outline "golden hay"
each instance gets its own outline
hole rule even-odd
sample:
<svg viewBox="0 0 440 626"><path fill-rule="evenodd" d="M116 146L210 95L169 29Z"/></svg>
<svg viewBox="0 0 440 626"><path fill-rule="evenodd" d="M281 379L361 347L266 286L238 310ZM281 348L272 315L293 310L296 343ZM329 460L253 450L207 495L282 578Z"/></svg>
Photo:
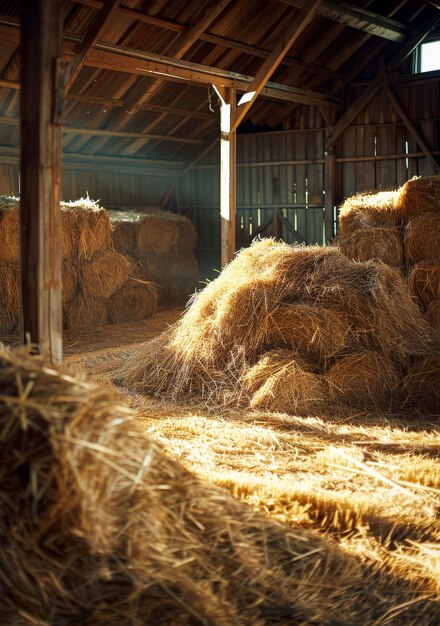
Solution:
<svg viewBox="0 0 440 626"><path fill-rule="evenodd" d="M58 372L24 353L2 350L0 357L0 426L3 463L0 467L0 540L2 547L0 554L0 622L3 626L41 624L104 625L155 624L229 626L266 626L278 624L328 625L379 624L436 626L439 604L427 596L426 589L405 578L394 579L385 568L367 566L315 532L296 526L291 529L262 515L218 487L205 483L171 459L135 424L126 408L116 405L113 393Z"/></svg>
<svg viewBox="0 0 440 626"><path fill-rule="evenodd" d="M167 278L172 281L175 280L192 280L196 282L198 278L198 265L195 257L191 252L187 252L184 254L179 254L175 256L167 258Z"/></svg>
<svg viewBox="0 0 440 626"><path fill-rule="evenodd" d="M135 221L128 221L124 220L118 221L111 220L113 232L112 234L113 244L115 251L124 254L132 255L134 253L136 246L136 232L137 226Z"/></svg>
<svg viewBox="0 0 440 626"><path fill-rule="evenodd" d="M403 379L401 387L401 393L404 404L419 410L436 413L440 412L440 387L439 383L440 377L440 357L436 356L429 356L423 359L417 359Z"/></svg>
<svg viewBox="0 0 440 626"><path fill-rule="evenodd" d="M142 265L144 277L148 280L161 283L167 279L168 273L168 257L160 257L153 254L146 254L140 253L138 257Z"/></svg>
<svg viewBox="0 0 440 626"><path fill-rule="evenodd" d="M432 327L439 331L440 331L440 298L437 298L430 303L425 312L425 316L428 321Z"/></svg>
<svg viewBox="0 0 440 626"><path fill-rule="evenodd" d="M128 273L129 277L137 278L141 279L144 278L144 270L141 262L135 258L126 254L122 254L127 263L128 267Z"/></svg>
<svg viewBox="0 0 440 626"><path fill-rule="evenodd" d="M431 177L414 177L403 185L399 190L396 196L395 203L396 211L402 218L406 222L424 213L433 213L440 212L440 176L433 176Z"/></svg>
<svg viewBox="0 0 440 626"><path fill-rule="evenodd" d="M339 357L327 372L327 377L330 395L334 402L354 406L390 407L396 392L400 378L400 371L387 356L378 353L365 351L356 353L356 352Z"/></svg>
<svg viewBox="0 0 440 626"><path fill-rule="evenodd" d="M4 336L9 335L17 330L19 320L18 313L10 310L4 302L0 298L0 335Z"/></svg>
<svg viewBox="0 0 440 626"><path fill-rule="evenodd" d="M249 404L251 408L264 409L296 414L301 413L309 413L322 408L329 399L325 378L311 371L310 366L293 350L281 349L264 353L255 365L245 372L240 382L242 386L244 396L249 396Z"/></svg>
<svg viewBox="0 0 440 626"><path fill-rule="evenodd" d="M90 260L96 252L101 251L109 247L111 243L111 227L108 213L94 202L87 198L82 198L76 201L60 203L63 210L63 228L67 230L66 238L70 237L73 242L73 255L78 259Z"/></svg>
<svg viewBox="0 0 440 626"><path fill-rule="evenodd" d="M173 216L163 212L164 213L150 214L141 219L137 227L137 246L139 253L150 255L166 256L175 253L178 239L178 232L177 221Z"/></svg>
<svg viewBox="0 0 440 626"><path fill-rule="evenodd" d="M271 341L276 328L273 321L277 311L302 304L311 317L302 321L307 330L300 346L301 354L318 370L325 365L325 358L333 354L336 345L344 344L346 350L359 351L360 347L370 348L403 363L412 355L421 355L435 351L437 338L411 297L403 280L397 271L379 262L358 263L349 260L334 248L294 247L271 240L263 240L240 252L218 277L197 294L181 319L156 343L142 345L115 374L119 380L152 394L175 396L195 394L219 403L240 401L234 386L263 354L276 347ZM329 309L331 318L340 317L333 339L323 337L326 320L316 321L320 314L316 307ZM279 346L280 334L275 340Z"/></svg>
<svg viewBox="0 0 440 626"><path fill-rule="evenodd" d="M331 356L344 348L348 340L350 328L346 321L336 311L322 307L299 303L280 306L274 310L268 322L268 328L266 340L268 346L275 347L288 347L297 351L302 355L311 358L315 361L320 362Z"/></svg>
<svg viewBox="0 0 440 626"><path fill-rule="evenodd" d="M96 254L90 261L83 264L81 270L81 281L84 291L96 297L109 298L121 288L128 278L129 268L126 258L122 255L109 250L105 250Z"/></svg>
<svg viewBox="0 0 440 626"><path fill-rule="evenodd" d="M139 321L145 319L149 319L157 309L158 296L156 287L153 283L139 280L129 280L111 297L109 304L109 313L111 321L115 323Z"/></svg>
<svg viewBox="0 0 440 626"><path fill-rule="evenodd" d="M0 262L0 302L3 302L14 318L18 315L21 306L20 301L19 272L19 267L18 262L14 261L10 262Z"/></svg>
<svg viewBox="0 0 440 626"><path fill-rule="evenodd" d="M108 320L108 316L107 299L99 298L86 293L80 293L65 305L65 324L68 329L87 328L98 328L105 325Z"/></svg>
<svg viewBox="0 0 440 626"><path fill-rule="evenodd" d="M408 285L411 293L419 299L422 305L426 307L429 306L432 301L440 298L440 261L427 261L416 264L408 276Z"/></svg>
<svg viewBox="0 0 440 626"><path fill-rule="evenodd" d="M338 218L338 230L341 235L348 235L360 229L364 230L374 227L395 227L400 225L400 216L394 211L394 204L397 193L396 191L382 191L374 193L359 193L346 199L339 211Z"/></svg>
<svg viewBox="0 0 440 626"><path fill-rule="evenodd" d="M75 266L66 259L63 259L62 268L62 296L63 304L65 304L75 296L78 281Z"/></svg>
<svg viewBox="0 0 440 626"><path fill-rule="evenodd" d="M438 214L425 214L417 217L410 221L405 230L404 239L405 252L408 259L413 263L430 259L440 259L440 209Z"/></svg>
<svg viewBox="0 0 440 626"><path fill-rule="evenodd" d="M338 237L335 242L341 251L347 258L358 261L379 260L388 265L402 268L404 259L403 254L403 243L402 238L398 229L391 227L374 227L368 229L355 231L345 236Z"/></svg>
<svg viewBox="0 0 440 626"><path fill-rule="evenodd" d="M197 236L196 231L191 221L186 217L181 216L177 216L177 227L178 233L177 252L180 254L185 254L193 251L196 242Z"/></svg>
<svg viewBox="0 0 440 626"><path fill-rule="evenodd" d="M1 201L1 195L0 198L0 259L3 261L16 261L19 256L19 207L5 207L5 203ZM19 203L19 199L15 199L17 202L17 206Z"/></svg>

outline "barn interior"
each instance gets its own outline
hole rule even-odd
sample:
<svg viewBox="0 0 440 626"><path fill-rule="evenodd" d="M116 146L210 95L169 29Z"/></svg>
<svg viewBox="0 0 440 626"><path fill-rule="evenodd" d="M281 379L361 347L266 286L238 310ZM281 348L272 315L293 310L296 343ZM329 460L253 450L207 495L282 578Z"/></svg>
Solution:
<svg viewBox="0 0 440 626"><path fill-rule="evenodd" d="M65 0L0 0L0 442L4 453L0 468L0 620L5 626L177 625L436 626L440 623L440 111L440 3L425 0Z"/></svg>

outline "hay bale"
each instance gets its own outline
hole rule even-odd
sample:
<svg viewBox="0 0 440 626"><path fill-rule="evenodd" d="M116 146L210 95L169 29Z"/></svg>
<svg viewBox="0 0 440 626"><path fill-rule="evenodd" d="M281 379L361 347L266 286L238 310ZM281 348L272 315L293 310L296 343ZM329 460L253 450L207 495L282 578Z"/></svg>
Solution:
<svg viewBox="0 0 440 626"><path fill-rule="evenodd" d="M8 262L17 261L19 256L19 232L20 228L19 221L19 198L11 198L16 202L16 206L6 201L4 196L0 196L0 260Z"/></svg>
<svg viewBox="0 0 440 626"><path fill-rule="evenodd" d="M359 193L347 198L339 210L338 215L338 232L342 235L348 235L358 230L366 230L377 227L392 228L400 225L400 217L393 208L398 191L381 191L377 192Z"/></svg>
<svg viewBox="0 0 440 626"><path fill-rule="evenodd" d="M353 406L381 408L390 407L401 377L399 369L387 356L374 352L361 352L348 354L337 359L327 372L330 396L334 402Z"/></svg>
<svg viewBox="0 0 440 626"><path fill-rule="evenodd" d="M151 254L147 254L139 253L138 256L143 269L143 275L146 280L161 283L167 280L169 274L168 265L168 257L161 257Z"/></svg>
<svg viewBox="0 0 440 626"><path fill-rule="evenodd" d="M110 298L109 307L109 313L111 321L115 323L125 322L133 322L151 318L157 307L158 297L157 288L153 283L139 280L129 280Z"/></svg>
<svg viewBox="0 0 440 626"><path fill-rule="evenodd" d="M11 311L0 298L0 335L4 336L8 336L16 331L18 327L19 319L17 312Z"/></svg>
<svg viewBox="0 0 440 626"><path fill-rule="evenodd" d="M403 379L401 385L400 391L403 405L418 410L436 413L440 412L440 357L432 355L425 358L416 359Z"/></svg>
<svg viewBox="0 0 440 626"><path fill-rule="evenodd" d="M426 261L417 264L412 270L408 277L408 286L412 294L418 298L423 307L427 307L435 300L440 298L440 261Z"/></svg>
<svg viewBox="0 0 440 626"><path fill-rule="evenodd" d="M411 356L435 352L437 338L410 295L406 285L397 271L379 262L358 263L349 260L336 249L291 246L266 239L240 252L219 276L194 297L191 304L169 334L165 335L161 347L145 345L115 373L120 381L135 385L149 393L177 396L194 394L218 403L240 403L240 394L235 385L264 354L277 347L271 341L282 343L282 333L277 333L273 320L280 311L299 305L306 305L317 335L306 329L304 339L295 338L303 356L318 367L324 365L325 358L342 342L347 350L358 351L362 348L370 349L403 363ZM331 318L340 317L334 338L324 337L326 321L310 311L317 307L329 309Z"/></svg>
<svg viewBox="0 0 440 626"><path fill-rule="evenodd" d="M432 327L439 331L440 331L440 298L437 298L430 303L425 312L425 316L428 321Z"/></svg>
<svg viewBox="0 0 440 626"><path fill-rule="evenodd" d="M243 395L249 397L249 404L251 408L285 412L293 414L302 413L309 413L321 409L329 398L325 378L312 371L310 364L307 364L299 354L292 350L282 349L263 354L256 364L245 372L240 382L243 390Z"/></svg>
<svg viewBox="0 0 440 626"><path fill-rule="evenodd" d="M187 252L184 254L180 254L167 258L167 277L170 281L177 280L184 280L197 282L198 276L198 265L195 257L191 252Z"/></svg>
<svg viewBox="0 0 440 626"><path fill-rule="evenodd" d="M132 256L136 248L136 232L137 226L136 221L121 220L117 221L111 218L111 223L113 231L112 233L113 245L116 252Z"/></svg>
<svg viewBox="0 0 440 626"><path fill-rule="evenodd" d="M0 262L0 300L15 319L18 315L21 307L20 297L19 274L19 266L17 261L12 261L8 262Z"/></svg>
<svg viewBox="0 0 440 626"><path fill-rule="evenodd" d="M405 230L404 239L405 252L408 259L413 263L429 259L440 259L440 209L438 214L429 213L416 217L409 222Z"/></svg>
<svg viewBox="0 0 440 626"><path fill-rule="evenodd" d="M141 261L136 259L136 258L126 254L122 254L127 263L128 269L128 276L134 278L143 279L145 273Z"/></svg>
<svg viewBox="0 0 440 626"><path fill-rule="evenodd" d="M102 298L98 298L88 293L80 293L65 305L65 324L68 329L78 329L82 328L86 329L99 328L107 324L108 318L108 311L107 300Z"/></svg>
<svg viewBox="0 0 440 626"><path fill-rule="evenodd" d="M435 624L439 606L411 579L400 577L395 582L386 569L377 572L313 531L275 522L217 487L191 474L178 462L168 458L154 441L148 439L127 408L118 405L109 387L101 389L46 366L39 358L2 349L0 353L0 426L3 463L0 467L0 495L3 509L0 518L1 624L18 624L155 624L231 626L254 626L258 624L372 624L397 613L398 625Z"/></svg>
<svg viewBox="0 0 440 626"><path fill-rule="evenodd" d="M177 229L178 233L177 250L178 254L184 254L192 252L195 246L197 236L195 228L192 223L187 217L181 216L176 216L177 220Z"/></svg>
<svg viewBox="0 0 440 626"><path fill-rule="evenodd" d="M63 259L62 266L62 299L64 305L75 296L76 290L78 282L77 272L74 265L66 259Z"/></svg>
<svg viewBox="0 0 440 626"><path fill-rule="evenodd" d="M72 254L78 259L85 260L89 260L99 251L104 250L110 246L111 242L111 227L108 213L97 205L97 203L87 198L82 198L76 201L60 203L63 210L63 227L69 233L65 237L70 237L73 243L73 250Z"/></svg>
<svg viewBox="0 0 440 626"><path fill-rule="evenodd" d="M440 176L433 176L431 177L414 177L405 183L398 191L395 201L396 212L401 216L405 223L422 214L427 213L435 213L440 212Z"/></svg>
<svg viewBox="0 0 440 626"><path fill-rule="evenodd" d="M121 288L128 278L129 267L126 259L124 256L109 250L105 250L97 253L89 262L84 262L81 269L81 280L82 286L85 292L93 296L100 298L109 298Z"/></svg>
<svg viewBox="0 0 440 626"><path fill-rule="evenodd" d="M139 253L149 255L165 256L174 254L177 248L178 234L177 222L172 216L165 213L160 213L156 214L149 214L140 220L137 229L137 246Z"/></svg>
<svg viewBox="0 0 440 626"><path fill-rule="evenodd" d="M403 243L402 238L398 229L394 227L374 227L363 230L358 230L344 236L338 237L335 242L341 251L347 258L357 261L380 260L386 264L398 268L402 268L404 259L403 254Z"/></svg>
<svg viewBox="0 0 440 626"><path fill-rule="evenodd" d="M301 355L318 363L322 362L344 348L347 342L350 331L350 326L345 319L334 310L321 307L298 303L300 304L281 305L272 313L268 326L266 341L267 345L273 347L288 347L295 350Z"/></svg>

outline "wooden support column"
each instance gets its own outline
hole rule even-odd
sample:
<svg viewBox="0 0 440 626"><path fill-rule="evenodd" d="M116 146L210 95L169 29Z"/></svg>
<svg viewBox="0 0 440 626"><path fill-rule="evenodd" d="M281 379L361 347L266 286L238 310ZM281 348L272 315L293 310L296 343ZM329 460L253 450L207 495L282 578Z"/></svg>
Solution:
<svg viewBox="0 0 440 626"><path fill-rule="evenodd" d="M334 235L334 217L335 195L335 168L336 160L333 151L333 147L325 154L324 175L325 201L325 235L326 243L330 242Z"/></svg>
<svg viewBox="0 0 440 626"><path fill-rule="evenodd" d="M221 266L224 267L232 258L235 251L236 207L236 130L231 130L232 120L235 113L236 101L236 87L219 88L215 87L221 101L220 114L220 204L221 226Z"/></svg>
<svg viewBox="0 0 440 626"><path fill-rule="evenodd" d="M30 341L55 364L60 363L62 356L61 242L60 185L61 132L64 90L64 64L62 60L62 0L46 0L40 3L33 0L23 0L22 7L21 54L21 199L20 207L21 225L21 280L24 341Z"/></svg>

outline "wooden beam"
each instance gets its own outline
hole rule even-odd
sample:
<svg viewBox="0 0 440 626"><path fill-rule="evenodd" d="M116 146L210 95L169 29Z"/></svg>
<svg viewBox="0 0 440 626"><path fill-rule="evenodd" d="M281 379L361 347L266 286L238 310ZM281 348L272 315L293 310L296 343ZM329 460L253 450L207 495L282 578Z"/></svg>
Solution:
<svg viewBox="0 0 440 626"><path fill-rule="evenodd" d="M62 0L47 0L43 2L24 0L21 49L21 169L21 280L24 341L29 341L55 364L60 363L62 358L62 307L61 284L61 225L60 200L61 135L64 83L62 52Z"/></svg>
<svg viewBox="0 0 440 626"><path fill-rule="evenodd" d="M440 174L440 166L433 156L429 147L406 113L403 107L395 94L392 90L390 86L385 83L383 86L383 90L389 101L400 117L418 145L425 155L429 162L435 174Z"/></svg>
<svg viewBox="0 0 440 626"><path fill-rule="evenodd" d="M150 76L156 74L171 80L184 81L194 84L225 86L236 86L237 90L246 91L253 78L239 73L186 61L173 59L156 54L111 44L99 42L90 52L84 65L101 69L106 69L144 76ZM274 99L316 106L326 106L330 108L340 108L340 99L317 91L307 90L276 83L268 82L261 91L261 95ZM18 26L4 25L0 26L0 41L19 43L19 31ZM65 57L70 58L75 55L75 46L69 42L64 42Z"/></svg>
<svg viewBox="0 0 440 626"><path fill-rule="evenodd" d="M236 89L232 87L218 92L221 101L220 116L220 204L221 226L221 266L224 267L233 257L235 250L236 208L236 132L232 128L232 122L236 100Z"/></svg>
<svg viewBox="0 0 440 626"><path fill-rule="evenodd" d="M386 70L388 72L392 72L398 69L400 66L408 57L426 38L432 30L436 27L440 20L440 15L431 15L407 42L403 45L399 51L391 60L387 65Z"/></svg>
<svg viewBox="0 0 440 626"><path fill-rule="evenodd" d="M119 4L119 0L105 0L104 4L94 19L82 41L75 56L67 67L65 77L65 92L67 93L79 74L84 65L90 50L94 47L100 36L114 14Z"/></svg>
<svg viewBox="0 0 440 626"><path fill-rule="evenodd" d="M336 164L335 155L331 152L327 152L325 157L324 172L324 183L325 195L324 199L325 205L325 231L326 243L329 243L332 239L334 235L334 218L335 196L335 185L336 175L335 162Z"/></svg>
<svg viewBox="0 0 440 626"><path fill-rule="evenodd" d="M267 58L272 51L262 47L252 46L236 40L208 33L204 33L200 36L200 40L218 45L223 47L241 51L252 56L263 58ZM339 79L340 77L339 73L317 64L304 61L287 55L282 59L281 64L286 66L293 67L313 73L322 76L326 78Z"/></svg>
<svg viewBox="0 0 440 626"><path fill-rule="evenodd" d="M362 93L345 112L335 125L326 141L326 149L329 150L334 144L338 138L350 124L365 107L376 94L379 91L380 85L376 83L365 89Z"/></svg>
<svg viewBox="0 0 440 626"><path fill-rule="evenodd" d="M165 141L182 143L195 145L199 145L203 143L203 140L189 137L183 137L160 134L124 131L115 131L104 129L63 125L61 130L64 134L87 135L95 136L114 137L141 139L147 140L152 139L160 141ZM12 118L0 117L0 125L18 126L18 119Z"/></svg>
<svg viewBox="0 0 440 626"><path fill-rule="evenodd" d="M298 13L285 31L283 39L278 42L270 54L263 63L242 97L238 103L232 122L232 131L235 131L263 89L270 77L277 68L293 44L305 30L315 18L318 9L323 0L308 0L305 5L303 10Z"/></svg>
<svg viewBox="0 0 440 626"><path fill-rule="evenodd" d="M225 9L230 4L231 0L218 0L206 8L205 9L202 16L195 24L190 27L186 28L184 32L178 36L176 40L167 51L167 56L178 59L182 59L185 54L191 47Z"/></svg>
<svg viewBox="0 0 440 626"><path fill-rule="evenodd" d="M181 32L185 30L185 25L151 16L139 11L133 9L129 9L125 7L118 7L116 10L116 14L123 16L137 22L141 22L160 28L177 32ZM104 4L103 0L73 0L78 4L80 4L101 9Z"/></svg>
<svg viewBox="0 0 440 626"><path fill-rule="evenodd" d="M324 0L319 10L319 14L333 21L338 22L355 29L361 30L370 34L393 41L403 41L414 32L412 28L397 21L379 14L341 0ZM303 8L306 0L280 0L284 3L299 9Z"/></svg>

